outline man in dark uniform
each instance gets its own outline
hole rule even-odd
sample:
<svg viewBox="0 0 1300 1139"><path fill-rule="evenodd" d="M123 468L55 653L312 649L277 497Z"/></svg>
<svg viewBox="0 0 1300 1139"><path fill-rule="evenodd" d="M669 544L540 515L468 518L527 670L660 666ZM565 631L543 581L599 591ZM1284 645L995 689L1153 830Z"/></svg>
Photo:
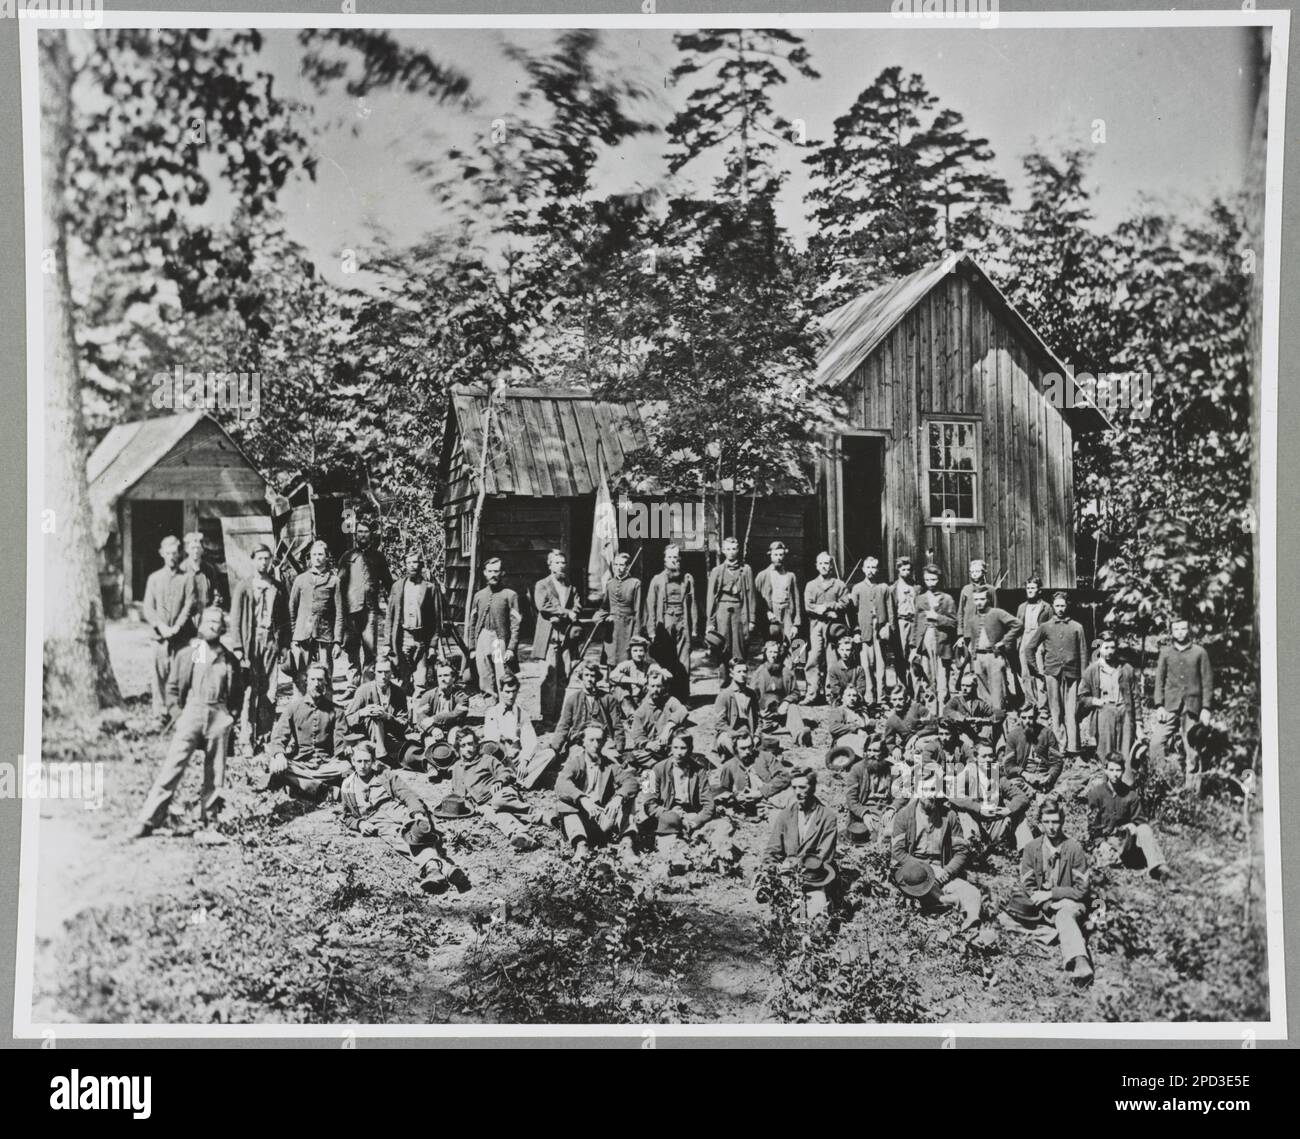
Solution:
<svg viewBox="0 0 1300 1139"><path fill-rule="evenodd" d="M327 678L332 678L333 659L341 644L343 633L343 602L338 576L327 568L328 550L325 542L318 540L310 547L310 567L295 577L290 595L290 614L293 625L293 638L300 655L300 667L318 663L325 671Z"/></svg>
<svg viewBox="0 0 1300 1139"><path fill-rule="evenodd" d="M730 678L729 663L732 659L746 659L747 638L754 624L754 586L750 567L739 561L739 541L731 536L723 541L723 561L711 571L708 579L706 607L711 616L709 625L724 638L721 653L720 685L725 687Z"/></svg>
<svg viewBox="0 0 1300 1139"><path fill-rule="evenodd" d="M689 706L691 637L696 625L696 607L694 583L691 575L681 571L680 548L671 544L664 551L664 570L650 581L647 600L647 627L652 640L652 657L672 675L671 692L678 700Z"/></svg>
<svg viewBox="0 0 1300 1139"><path fill-rule="evenodd" d="M642 630L642 604L641 583L639 579L629 576L629 554L621 551L614 559L612 578L605 585L605 603L610 623L607 664L615 668L629 659L632 638Z"/></svg>
<svg viewBox="0 0 1300 1139"><path fill-rule="evenodd" d="M287 591L281 581L271 573L272 551L265 545L259 545L252 553L255 574L235 587L232 605L232 621L236 655L247 670L248 690L248 716L252 749L255 754L264 747L273 726L280 665L290 647L290 623Z"/></svg>
<svg viewBox="0 0 1300 1139"><path fill-rule="evenodd" d="M349 681L353 691L361 681L363 667L374 664L380 639L381 600L386 599L393 586L393 577L384 554L374 546L371 525L366 520L356 520L353 546L340 560L338 573L343 604L344 648L349 664Z"/></svg>
<svg viewBox="0 0 1300 1139"><path fill-rule="evenodd" d="M567 576L567 558L560 550L552 549L548 557L549 575L536 583L534 589L534 604L538 613L532 649L533 658L545 661L540 703L542 718L553 722L558 718L564 701L573 659L571 632L578 618L579 604L577 592Z"/></svg>
<svg viewBox="0 0 1300 1139"><path fill-rule="evenodd" d="M472 599L470 613L471 643L474 647L480 689L494 700L499 692L499 681L518 672L517 657L522 614L517 593L501 585L503 567L500 557L493 557L484 562L483 571L486 584Z"/></svg>

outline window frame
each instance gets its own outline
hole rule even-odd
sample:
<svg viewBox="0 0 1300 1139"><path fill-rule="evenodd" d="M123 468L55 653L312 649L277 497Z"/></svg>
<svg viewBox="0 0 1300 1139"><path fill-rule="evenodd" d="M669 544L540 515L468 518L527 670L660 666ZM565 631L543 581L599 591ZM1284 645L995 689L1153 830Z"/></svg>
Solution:
<svg viewBox="0 0 1300 1139"><path fill-rule="evenodd" d="M981 497L981 487L984 472L983 457L982 423L980 417L960 414L931 414L922 419L922 447L924 462L921 466L922 481L921 492L925 506L926 524L931 526L982 527L984 523ZM973 513L971 517L936 517L931 514L930 487L930 477L934 470L930 465L930 446L929 439L931 426L956 424L974 427L974 467L968 472L972 478L972 503Z"/></svg>

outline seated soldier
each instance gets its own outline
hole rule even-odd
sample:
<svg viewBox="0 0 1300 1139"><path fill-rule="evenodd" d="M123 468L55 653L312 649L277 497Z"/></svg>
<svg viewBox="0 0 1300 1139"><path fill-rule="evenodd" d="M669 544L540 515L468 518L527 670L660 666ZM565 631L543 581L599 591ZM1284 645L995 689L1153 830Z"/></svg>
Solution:
<svg viewBox="0 0 1300 1139"><path fill-rule="evenodd" d="M427 807L413 792L403 785L397 773L376 763L372 745L362 742L351 751L351 771L342 781L343 826L362 835L381 837L394 848L409 852L418 871L420 889L427 893L441 893L452 883L463 893L471 887L464 870L454 865L443 850L440 838Z"/></svg>
<svg viewBox="0 0 1300 1139"><path fill-rule="evenodd" d="M1029 907L1022 906L1019 913L1012 912L1016 920L1027 926L1048 921L1056 927L1064 966L1076 984L1085 985L1092 979L1093 971L1087 950L1084 933L1089 901L1089 872L1087 855L1080 843L1064 835L1064 811L1059 799L1050 796L1040 807L1039 818L1042 834L1028 843L1021 854L1020 883Z"/></svg>
<svg viewBox="0 0 1300 1139"><path fill-rule="evenodd" d="M625 720L630 719L645 697L649 673L656 667L649 660L649 641L642 634L634 634L629 641L629 658L616 665L611 671L608 679L611 690L616 697Z"/></svg>
<svg viewBox="0 0 1300 1139"><path fill-rule="evenodd" d="M731 741L735 732L743 727L753 733L760 732L761 718L758 694L748 683L749 665L744 659L736 658L730 662L730 681L719 690L715 702L718 730L716 747L720 755L728 758L732 753Z"/></svg>
<svg viewBox="0 0 1300 1139"><path fill-rule="evenodd" d="M636 772L620 763L618 746L601 723L593 721L584 728L582 745L572 748L556 780L555 791L559 801L558 820L576 859L586 858L591 846L617 839L624 860L636 861L633 843L632 811L640 787Z"/></svg>
<svg viewBox="0 0 1300 1139"><path fill-rule="evenodd" d="M1048 792L1055 786L1063 768L1063 758L1056 735L1042 719L1042 713L1036 704L1028 704L1008 718L1004 738L1025 781L1038 792Z"/></svg>
<svg viewBox="0 0 1300 1139"><path fill-rule="evenodd" d="M391 766L398 763L405 745L405 738L408 728L408 705L406 692L393 681L393 670L391 662L386 656L379 656L374 663L374 678L360 684L345 711L347 727L362 730L373 747L375 759Z"/></svg>
<svg viewBox="0 0 1300 1139"><path fill-rule="evenodd" d="M964 721L979 727L981 737L990 739L996 746L1006 713L996 708L979 695L979 678L972 668L963 672L958 687L943 707L942 715L950 719Z"/></svg>
<svg viewBox="0 0 1300 1139"><path fill-rule="evenodd" d="M838 703L831 711L825 723L831 737L831 747L826 756L827 766L834 770L846 770L862 759L867 743L874 735L874 724L862 696L856 688L849 686L841 692Z"/></svg>
<svg viewBox="0 0 1300 1139"><path fill-rule="evenodd" d="M469 695L455 681L455 671L450 663L438 662L436 669L436 685L422 694L415 702L411 712L412 727L421 734L427 757L430 749L439 744L446 742L452 729L465 723L469 712Z"/></svg>
<svg viewBox="0 0 1300 1139"><path fill-rule="evenodd" d="M851 840L857 843L879 842L882 847L887 847L892 831L892 822L897 811L907 800L900 796L900 780L906 771L896 770L895 764L885 755L880 741L876 741L863 760L851 769L846 801L849 818L848 834ZM898 764L902 766L900 749Z"/></svg>
<svg viewBox="0 0 1300 1139"><path fill-rule="evenodd" d="M861 656L859 648L850 632L844 630L836 640L833 653L828 655L825 683L827 702L833 706L840 704L845 690L850 687L857 690L865 706L870 685L869 679L861 664Z"/></svg>
<svg viewBox="0 0 1300 1139"><path fill-rule="evenodd" d="M652 665L646 680L645 695L627 727L626 745L630 761L639 767L651 766L667 755L669 741L674 733L686 723L689 711L670 691L671 673L656 665Z"/></svg>
<svg viewBox="0 0 1300 1139"><path fill-rule="evenodd" d="M836 815L817 798L817 775L811 768L803 767L793 770L791 777L792 802L773 815L771 829L763 857L764 865L808 866L810 860L819 865L822 882L805 876L803 891L807 917L813 918L827 911L830 902L826 887L834 879L837 836Z"/></svg>
<svg viewBox="0 0 1300 1139"><path fill-rule="evenodd" d="M283 785L292 794L318 800L331 789L339 787L351 768L344 754L342 717L327 693L328 679L325 667L316 663L307 669L306 692L293 698L275 725L269 750L269 776L266 791Z"/></svg>
<svg viewBox="0 0 1300 1139"><path fill-rule="evenodd" d="M715 808L728 810L746 817L754 817L762 805L781 809L794 799L790 789L790 765L768 749L760 749L753 734L741 728L732 737L733 753L714 774L713 780Z"/></svg>
<svg viewBox="0 0 1300 1139"><path fill-rule="evenodd" d="M783 659L783 645L779 640L769 639L763 647L764 660L752 671L749 683L758 695L764 731L773 734L786 733L794 746L811 746L812 735L799 710L797 673Z"/></svg>
<svg viewBox="0 0 1300 1139"><path fill-rule="evenodd" d="M733 862L737 853L731 841L735 825L727 818L715 818L713 795L707 765L695 756L692 737L686 732L678 732L672 737L668 757L655 765L648 795L644 797L637 810L638 823L644 832L653 833L656 850L671 857L680 857L680 842L706 841L715 858L725 863Z"/></svg>
<svg viewBox="0 0 1300 1139"><path fill-rule="evenodd" d="M514 767L508 761L500 744L492 742L482 745L473 727L456 728L454 743L458 758L452 770L452 792L476 808L482 816L508 838L515 850L523 852L536 849L539 843L529 832L527 824L539 820L518 789Z"/></svg>
<svg viewBox="0 0 1300 1139"><path fill-rule="evenodd" d="M930 717L930 710L920 697L914 700L908 694L905 688L900 685L894 688L890 696L890 710L881 726L881 732L887 744L897 738L906 743Z"/></svg>
<svg viewBox="0 0 1300 1139"><path fill-rule="evenodd" d="M1146 867L1152 878L1168 877L1169 872L1164 857L1151 826L1143 819L1141 793L1123 782L1124 760L1117 752L1111 752L1106 758L1106 771L1081 793L1089 808L1089 838L1110 847L1109 860L1134 868Z"/></svg>
<svg viewBox="0 0 1300 1139"><path fill-rule="evenodd" d="M573 748L582 744L586 727L595 722L603 727L607 737L614 738L621 752L623 745L623 728L617 697L599 690L599 675L589 663L581 662L575 670L581 686L566 692L555 730L536 751L532 761L521 775L521 786L527 790L534 789L559 757L568 755Z"/></svg>
<svg viewBox="0 0 1300 1139"><path fill-rule="evenodd" d="M921 774L913 796L896 814L892 827L891 854L893 880L906 895L917 899L927 908L937 903L957 905L963 913L962 930L972 929L980 921L981 891L961 876L968 857L967 846L957 812L949 805L941 790L942 771L931 765Z"/></svg>
<svg viewBox="0 0 1300 1139"><path fill-rule="evenodd" d="M949 801L958 812L963 832L969 842L979 842L988 848L995 848L1014 838L1017 850L1023 849L1034 836L1025 817L1031 802L1031 796L1020 781L1009 777L995 761L995 752L992 743L982 739L977 745L975 758L958 773Z"/></svg>
<svg viewBox="0 0 1300 1139"><path fill-rule="evenodd" d="M506 672L500 681L498 702L487 709L482 727L483 740L500 743L506 757L517 773L526 770L539 745L531 719L518 703L520 687L518 677L512 673Z"/></svg>

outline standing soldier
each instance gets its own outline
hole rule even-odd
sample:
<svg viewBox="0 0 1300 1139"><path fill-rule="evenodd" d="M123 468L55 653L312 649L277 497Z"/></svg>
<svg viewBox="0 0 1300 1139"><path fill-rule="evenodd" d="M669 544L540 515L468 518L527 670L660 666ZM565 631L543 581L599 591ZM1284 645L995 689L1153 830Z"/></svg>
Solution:
<svg viewBox="0 0 1300 1139"><path fill-rule="evenodd" d="M155 638L151 683L153 715L158 729L165 725L167 718L166 688L174 659L188 640L193 630L192 618L194 606L194 577L181 569L181 542L174 536L168 536L160 543L159 552L164 564L148 576L143 603L143 617L153 630Z"/></svg>
<svg viewBox="0 0 1300 1139"><path fill-rule="evenodd" d="M647 600L647 627L652 640L652 656L672 677L671 692L679 701L689 706L691 637L696 624L696 604L693 577L681 570L680 548L670 544L664 551L664 570L650 581Z"/></svg>
<svg viewBox="0 0 1300 1139"><path fill-rule="evenodd" d="M545 676L541 688L541 712L543 719L553 722L558 719L562 707L572 665L572 647L570 634L578 618L579 605L576 590L567 577L567 557L557 549L552 549L548 557L549 575L537 582L534 588L534 603L538 613L532 650L533 658L545 660Z"/></svg>
<svg viewBox="0 0 1300 1139"><path fill-rule="evenodd" d="M911 655L912 630L915 623L917 588L912 579L912 561L904 555L896 560L896 578L889 588L895 623L894 654L896 675L895 683L912 689L912 678L907 663Z"/></svg>
<svg viewBox="0 0 1300 1139"><path fill-rule="evenodd" d="M1032 654L1043 645L1043 669L1052 724L1060 744L1069 757L1079 753L1077 702L1079 680L1088 663L1088 649L1082 626L1068 616L1068 594L1057 590L1052 599L1053 616L1038 626L1027 650Z"/></svg>
<svg viewBox="0 0 1300 1139"><path fill-rule="evenodd" d="M1210 708L1213 698L1213 675L1211 663L1204 647L1192 641L1189 622L1184 619L1174 619L1170 629L1172 642L1161 649L1156 666L1154 700L1158 713L1152 744L1153 760L1163 758L1168 741L1176 733L1181 735L1185 755L1187 784L1191 786L1199 769L1199 754L1189 734L1194 723L1209 725L1211 718Z"/></svg>
<svg viewBox="0 0 1300 1139"><path fill-rule="evenodd" d="M405 575L393 585L389 598L387 614L389 652L409 696L430 686L428 674L428 657L431 644L441 630L443 619L440 595L435 586L424 578L423 556L419 550L413 548L405 556Z"/></svg>
<svg viewBox="0 0 1300 1139"><path fill-rule="evenodd" d="M185 559L179 567L194 578L194 600L193 619L196 627L202 611L211 604L225 609L226 597L224 588L215 569L206 557L204 538L200 531L192 531L184 536Z"/></svg>
<svg viewBox="0 0 1300 1139"><path fill-rule="evenodd" d="M606 663L613 667L617 667L629 659L632 638L642 630L642 607L641 580L629 576L629 554L621 551L614 559L613 576L605 585L605 602L612 627L610 633L610 655Z"/></svg>
<svg viewBox="0 0 1300 1139"><path fill-rule="evenodd" d="M833 562L830 553L823 551L816 558L817 575L805 585L804 605L809 621L809 643L806 670L806 693L803 703L814 704L821 700L827 660L832 650L832 631L843 619L848 603L846 584L832 573Z"/></svg>
<svg viewBox="0 0 1300 1139"><path fill-rule="evenodd" d="M707 585L707 609L710 614L710 626L724 638L721 652L720 686L725 687L729 681L731 660L746 659L747 638L753 627L755 615L754 586L751 568L739 561L739 542L734 536L723 540L723 561L710 572Z"/></svg>
<svg viewBox="0 0 1300 1139"><path fill-rule="evenodd" d="M974 607L973 598L976 592L983 591L988 594L988 607L995 610L998 606L996 589L987 582L985 563L982 559L972 559L969 564L969 581L962 587L957 606L958 635L964 643L967 639L966 628L970 613Z"/></svg>
<svg viewBox="0 0 1300 1139"><path fill-rule="evenodd" d="M850 604L856 620L856 629L860 644L861 665L868 679L868 703L875 704L883 702L886 684L886 641L894 619L891 590L889 584L879 581L879 560L873 556L867 556L863 563L864 580L854 587L850 595Z"/></svg>
<svg viewBox="0 0 1300 1139"><path fill-rule="evenodd" d="M984 689L985 698L998 711L1006 711L1006 682L1007 656L1014 651L1021 629L1020 622L1008 612L993 605L991 591L978 589L970 595L965 624L959 628L969 652L970 667Z"/></svg>
<svg viewBox="0 0 1300 1139"><path fill-rule="evenodd" d="M939 589L940 571L937 565L929 564L924 567L922 575L925 591L915 598L915 620L911 635L911 657L920 661L927 674L927 679L936 696L936 708L942 706L948 699L948 676L953 654L953 644L957 629L956 607L951 597Z"/></svg>
<svg viewBox="0 0 1300 1139"><path fill-rule="evenodd" d="M271 572L272 552L266 545L258 545L252 553L254 576L235 585L232 603L233 635L236 655L247 671L249 733L253 753L262 751L274 724L275 702L279 676L279 665L290 647L290 626L288 596L284 586Z"/></svg>
<svg viewBox="0 0 1300 1139"><path fill-rule="evenodd" d="M359 518L355 524L353 546L340 561L338 573L343 606L344 646L349 664L350 684L353 689L362 681L362 668L374 663L380 642L381 601L387 597L393 586L393 578L384 553L373 545L371 524Z"/></svg>
<svg viewBox="0 0 1300 1139"><path fill-rule="evenodd" d="M177 714L175 732L169 750L129 836L132 840L145 837L166 821L169 806L195 750L204 751L204 777L200 795L200 820L206 823L214 817L220 805L220 791L224 785L227 742L241 703L238 661L219 643L225 626L225 614L217 607L208 607L200 618L198 639L175 657L167 688L168 701Z"/></svg>
<svg viewBox="0 0 1300 1139"><path fill-rule="evenodd" d="M797 577L794 572L785 568L787 547L781 540L775 540L769 546L770 565L758 573L754 583L756 600L762 605L761 619L766 623L765 637L780 641L786 645L796 636L802 624L802 598Z"/></svg>
<svg viewBox="0 0 1300 1139"><path fill-rule="evenodd" d="M1029 646L1036 628L1051 617L1051 607L1045 598L1041 596L1041 578L1034 573L1025 582L1026 600L1020 604L1016 615L1022 626L1019 646L1022 686L1026 705L1033 704L1045 712L1047 708L1046 688L1042 667L1042 648L1029 652Z"/></svg>
<svg viewBox="0 0 1300 1139"><path fill-rule="evenodd" d="M1125 758L1125 782L1134 786L1135 776L1131 763L1139 703L1139 682L1133 667L1117 659L1117 639L1113 630L1105 630L1100 637L1100 656L1083 671L1078 691L1078 706L1094 717L1093 731L1097 742L1097 755L1102 758L1116 751Z"/></svg>
<svg viewBox="0 0 1300 1139"><path fill-rule="evenodd" d="M343 640L343 601L338 576L327 568L328 550L324 541L316 540L310 550L310 567L295 578L290 595L290 613L293 626L293 638L301 658L300 667L318 665L324 669L327 679L332 677L334 656Z"/></svg>
<svg viewBox="0 0 1300 1139"><path fill-rule="evenodd" d="M503 566L500 557L491 557L484 563L483 571L486 584L473 598L470 611L471 642L474 649L480 689L495 701L505 676L517 674L518 646L522 615L517 592L501 585Z"/></svg>

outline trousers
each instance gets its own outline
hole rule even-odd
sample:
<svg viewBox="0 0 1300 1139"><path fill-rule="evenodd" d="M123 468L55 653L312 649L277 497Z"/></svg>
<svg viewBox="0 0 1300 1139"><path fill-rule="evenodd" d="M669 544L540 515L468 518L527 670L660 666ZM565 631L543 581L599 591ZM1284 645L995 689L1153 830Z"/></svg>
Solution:
<svg viewBox="0 0 1300 1139"><path fill-rule="evenodd" d="M1006 710L1006 665L1001 655L995 652L976 652L972 656L974 671L981 680L989 702L995 710Z"/></svg>
<svg viewBox="0 0 1300 1139"><path fill-rule="evenodd" d="M376 658L378 639L379 615L375 610L366 609L355 613L345 614L343 644L354 684L360 682L363 667L373 664Z"/></svg>
<svg viewBox="0 0 1300 1139"><path fill-rule="evenodd" d="M497 634L490 629L486 628L480 631L475 647L475 661L480 689L486 694L493 697L498 695L501 682L505 676L514 674L517 670L517 665L504 659L504 648L499 663L495 649L499 641Z"/></svg>
<svg viewBox="0 0 1300 1139"><path fill-rule="evenodd" d="M809 622L808 653L805 674L809 699L821 696L823 689L826 657L831 650L829 639L830 622L813 616Z"/></svg>
<svg viewBox="0 0 1300 1139"><path fill-rule="evenodd" d="M166 716L166 688L174 658L183 647L181 637L172 639L155 641L153 652L153 667L151 677L151 702L153 715L157 718Z"/></svg>
<svg viewBox="0 0 1300 1139"><path fill-rule="evenodd" d="M221 789L224 785L228 740L233 719L223 707L209 705L189 705L181 712L167 753L139 814L139 822L156 827L165 822L169 807L193 754L201 749L204 753L204 774L200 797L200 813L206 818L217 807Z"/></svg>
<svg viewBox="0 0 1300 1139"><path fill-rule="evenodd" d="M669 613L657 630L651 652L653 659L670 673L670 693L685 705L689 703L691 633L679 616Z"/></svg>
<svg viewBox="0 0 1300 1139"><path fill-rule="evenodd" d="M878 636L871 641L862 643L860 654L860 662L867 679L868 686L867 703L878 703L884 701L887 677L887 664L883 639Z"/></svg>
<svg viewBox="0 0 1300 1139"><path fill-rule="evenodd" d="M1176 735L1181 739L1185 760L1184 768L1187 785L1191 786L1199 769L1200 759L1198 750L1192 746L1189 736L1189 730L1197 721L1197 717L1180 710L1172 721L1166 723L1157 715L1152 729L1151 740L1151 755L1153 762L1163 761L1167 756L1169 744Z"/></svg>
<svg viewBox="0 0 1300 1139"><path fill-rule="evenodd" d="M738 602L724 600L718 604L714 614L714 625L725 641L721 649L721 682L725 685L730 679L730 663L732 659L746 659L748 630L742 619L742 610Z"/></svg>
<svg viewBox="0 0 1300 1139"><path fill-rule="evenodd" d="M1068 678L1063 675L1048 675L1045 679L1049 710L1054 731L1062 749L1070 753L1077 753L1079 749L1079 739L1077 707L1078 678Z"/></svg>

